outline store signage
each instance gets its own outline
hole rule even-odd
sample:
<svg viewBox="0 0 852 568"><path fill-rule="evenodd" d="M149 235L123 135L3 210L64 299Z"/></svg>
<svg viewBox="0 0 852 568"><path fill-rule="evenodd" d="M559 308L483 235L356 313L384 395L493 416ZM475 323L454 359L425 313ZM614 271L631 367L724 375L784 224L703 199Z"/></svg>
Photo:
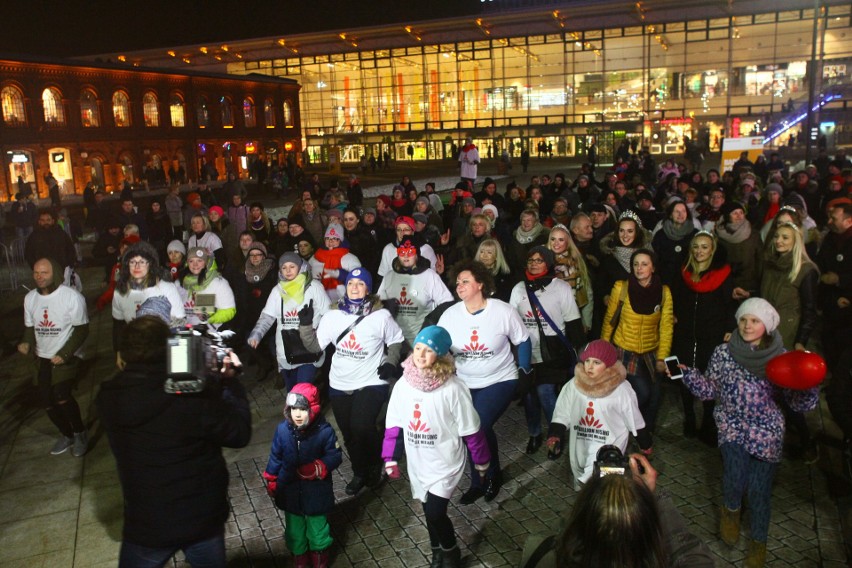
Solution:
<svg viewBox="0 0 852 568"><path fill-rule="evenodd" d="M28 163L29 159L28 155L21 153L11 153L11 163Z"/></svg>
<svg viewBox="0 0 852 568"><path fill-rule="evenodd" d="M64 163L65 161L65 157L64 153L52 153L51 156L53 162L56 163Z"/></svg>

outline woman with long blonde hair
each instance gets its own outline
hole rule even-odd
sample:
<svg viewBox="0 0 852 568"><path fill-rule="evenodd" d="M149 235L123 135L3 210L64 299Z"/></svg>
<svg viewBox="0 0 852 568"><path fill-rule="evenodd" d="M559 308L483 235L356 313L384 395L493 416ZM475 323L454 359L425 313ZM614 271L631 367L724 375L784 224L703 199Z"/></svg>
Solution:
<svg viewBox="0 0 852 568"><path fill-rule="evenodd" d="M592 327L594 296L593 298L592 284L585 261L582 254L576 246L569 230L565 225L558 224L551 228L547 244L547 248L554 253L555 261L555 273L557 278L566 282L572 287L577 305L580 310L584 328L587 332Z"/></svg>
<svg viewBox="0 0 852 568"><path fill-rule="evenodd" d="M521 280L513 275L504 253L500 244L496 239L489 238L482 241L479 245L475 255L474 260L482 263L491 273L494 279L496 290L494 296L504 301L508 301L515 284Z"/></svg>

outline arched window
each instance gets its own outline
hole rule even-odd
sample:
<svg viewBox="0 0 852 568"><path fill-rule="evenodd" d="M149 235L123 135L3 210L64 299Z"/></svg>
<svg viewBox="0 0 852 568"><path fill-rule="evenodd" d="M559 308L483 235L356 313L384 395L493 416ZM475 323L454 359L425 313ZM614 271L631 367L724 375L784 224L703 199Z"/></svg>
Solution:
<svg viewBox="0 0 852 568"><path fill-rule="evenodd" d="M225 128L232 128L234 125L234 121L232 107L232 103L230 98L224 96L220 98L220 109L222 125Z"/></svg>
<svg viewBox="0 0 852 568"><path fill-rule="evenodd" d="M26 119L24 107L24 101L22 93L17 87L11 86L5 86L0 93L0 102L2 102L2 112L4 123L8 126L26 126Z"/></svg>
<svg viewBox="0 0 852 568"><path fill-rule="evenodd" d="M293 127L293 118L292 107L290 101L285 101L283 104L283 109L284 127Z"/></svg>
<svg viewBox="0 0 852 568"><path fill-rule="evenodd" d="M185 127L185 112L183 99L177 94L172 94L170 101L170 109L171 125L174 127Z"/></svg>
<svg viewBox="0 0 852 568"><path fill-rule="evenodd" d="M62 101L61 95L57 89L50 87L44 90L42 94L42 98L44 110L44 120L48 125L57 126L64 126L66 121Z"/></svg>
<svg viewBox="0 0 852 568"><path fill-rule="evenodd" d="M94 92L88 89L84 89L81 94L80 100L81 118L81 122L84 127L100 127L100 119L97 98Z"/></svg>
<svg viewBox="0 0 852 568"><path fill-rule="evenodd" d="M210 119L209 112L208 103L206 98L202 96L203 97L199 97L197 105L197 119L199 128L205 128L209 127Z"/></svg>
<svg viewBox="0 0 852 568"><path fill-rule="evenodd" d="M116 91L112 98L114 119L116 127L130 127L130 113L129 100L127 94L122 91Z"/></svg>
<svg viewBox="0 0 852 568"><path fill-rule="evenodd" d="M158 101L156 95L152 92L148 92L143 95L143 118L146 127L156 127L160 126L159 117Z"/></svg>
<svg viewBox="0 0 852 568"><path fill-rule="evenodd" d="M255 107L253 101L250 97L246 97L243 101L243 109L244 123L246 128L252 128L256 126L256 120Z"/></svg>
<svg viewBox="0 0 852 568"><path fill-rule="evenodd" d="M266 128L274 128L276 125L275 111L274 104L272 99L267 98L264 103L264 114L265 124Z"/></svg>

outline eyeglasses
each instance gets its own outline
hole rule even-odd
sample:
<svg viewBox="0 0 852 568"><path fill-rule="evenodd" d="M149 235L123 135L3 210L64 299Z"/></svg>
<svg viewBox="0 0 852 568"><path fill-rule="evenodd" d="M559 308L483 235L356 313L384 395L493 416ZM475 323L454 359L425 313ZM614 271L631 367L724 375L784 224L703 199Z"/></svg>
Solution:
<svg viewBox="0 0 852 568"><path fill-rule="evenodd" d="M147 266L149 265L149 261L145 260L129 260L128 263L130 267L142 267Z"/></svg>
<svg viewBox="0 0 852 568"><path fill-rule="evenodd" d="M527 260L527 264L544 264L545 260L541 258L530 258Z"/></svg>
<svg viewBox="0 0 852 568"><path fill-rule="evenodd" d="M262 253L250 253L249 256L252 257L263 257L266 256Z"/></svg>

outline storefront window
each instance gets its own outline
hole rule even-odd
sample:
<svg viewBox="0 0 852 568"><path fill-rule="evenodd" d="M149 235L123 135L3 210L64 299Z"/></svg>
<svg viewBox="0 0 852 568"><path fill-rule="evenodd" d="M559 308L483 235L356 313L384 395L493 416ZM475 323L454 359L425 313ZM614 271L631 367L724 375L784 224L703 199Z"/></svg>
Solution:
<svg viewBox="0 0 852 568"><path fill-rule="evenodd" d="M252 128L256 126L256 122L255 107L253 101L250 97L246 97L243 102L243 109L244 123L246 128Z"/></svg>
<svg viewBox="0 0 852 568"><path fill-rule="evenodd" d="M143 116L146 127L157 127L160 125L159 118L158 101L156 95L151 92L143 94Z"/></svg>
<svg viewBox="0 0 852 568"><path fill-rule="evenodd" d="M220 109L222 125L225 128L233 128L234 123L231 100L227 97L221 97L219 103L220 101Z"/></svg>
<svg viewBox="0 0 852 568"><path fill-rule="evenodd" d="M172 94L170 101L170 113L171 123L173 127L185 127L185 112L183 99L178 94Z"/></svg>
<svg viewBox="0 0 852 568"><path fill-rule="evenodd" d="M84 127L100 127L100 119L98 105L96 96L92 91L87 89L82 92L80 98L81 122Z"/></svg>
<svg viewBox="0 0 852 568"><path fill-rule="evenodd" d="M202 96L198 99L197 108L197 119L199 128L205 128L209 127L209 122L210 120L208 104L206 98Z"/></svg>
<svg viewBox="0 0 852 568"><path fill-rule="evenodd" d="M274 128L276 125L275 110L274 105L272 99L266 99L264 102L264 116L265 124L266 128Z"/></svg>
<svg viewBox="0 0 852 568"><path fill-rule="evenodd" d="M122 91L116 91L113 96L112 100L113 104L113 113L116 127L130 127L130 115L129 100L127 94Z"/></svg>
<svg viewBox="0 0 852 568"><path fill-rule="evenodd" d="M14 188L15 192L19 190L17 186L19 175L24 184L32 184L35 182L33 162L31 152L24 150L12 150L7 152L7 157L9 164L10 178L12 182L16 184Z"/></svg>
<svg viewBox="0 0 852 568"><path fill-rule="evenodd" d="M23 95L19 89L13 86L5 86L0 93L0 101L2 101L2 106L3 120L7 126L26 126L26 119L24 109Z"/></svg>
<svg viewBox="0 0 852 568"><path fill-rule="evenodd" d="M64 126L66 121L63 107L61 95L57 89L53 88L46 88L42 94L42 99L44 110L44 119L47 124L51 126Z"/></svg>
<svg viewBox="0 0 852 568"><path fill-rule="evenodd" d="M50 171L57 180L62 194L66 193L65 189L67 181L67 187L70 187L73 194L73 177L71 165L71 156L69 148L52 148L48 150L49 164Z"/></svg>
<svg viewBox="0 0 852 568"><path fill-rule="evenodd" d="M283 108L284 126L288 128L293 127L293 116L291 103L288 101L283 102Z"/></svg>

